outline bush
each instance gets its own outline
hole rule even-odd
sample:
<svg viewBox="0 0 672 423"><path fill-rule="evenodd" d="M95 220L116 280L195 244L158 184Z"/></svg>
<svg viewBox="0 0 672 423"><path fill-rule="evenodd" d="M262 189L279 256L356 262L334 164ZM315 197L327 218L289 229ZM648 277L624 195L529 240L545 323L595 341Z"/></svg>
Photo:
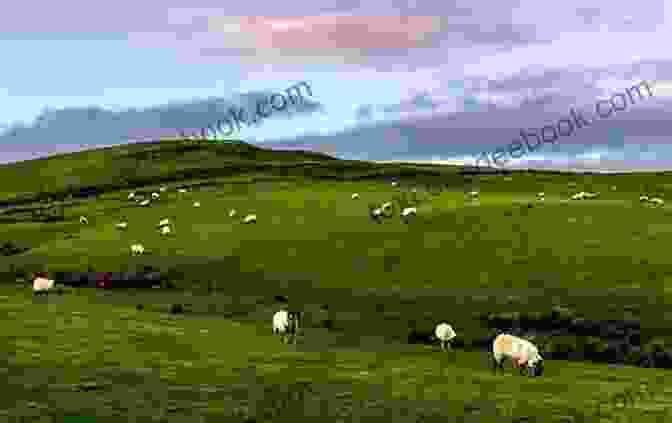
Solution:
<svg viewBox="0 0 672 423"><path fill-rule="evenodd" d="M140 311L144 309L144 305L142 304L137 304L136 306L136 310Z"/></svg>
<svg viewBox="0 0 672 423"><path fill-rule="evenodd" d="M170 313L173 314L180 314L184 312L184 309L182 305L180 304L174 304L171 306Z"/></svg>

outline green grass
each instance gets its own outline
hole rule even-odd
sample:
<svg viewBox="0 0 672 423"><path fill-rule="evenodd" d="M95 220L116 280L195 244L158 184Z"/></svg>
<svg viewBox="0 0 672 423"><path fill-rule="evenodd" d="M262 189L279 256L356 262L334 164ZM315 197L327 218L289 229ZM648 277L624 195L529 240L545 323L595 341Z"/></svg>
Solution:
<svg viewBox="0 0 672 423"><path fill-rule="evenodd" d="M545 311L554 305L568 306L590 319L624 318L623 307L631 305L642 322L643 338L669 337L667 315L669 269L667 248L672 240L671 209L643 207L636 200L641 192L666 197L670 174L597 175L521 172L510 177L461 175L455 167L378 165L330 160L314 155L257 151L247 157L222 144L195 146L172 142L161 146L127 146L0 167L0 175L18 182L4 185L3 199L25 198L27 210L37 207L31 198L61 195L65 190L87 185L106 187L96 200L63 200L64 222L35 223L29 213L12 208L0 211L0 240L32 248L23 254L0 258L0 323L0 372L6 373L0 411L8 416L98 415L98 421L129 421L130 416L159 421L224 421L256 416L257 421L337 420L336 413L388 421L417 421L419 414L444 421L512 421L524 415L551 422L573 413L592 414L598 401L605 401L639 381L646 381L654 395L622 413L639 422L651 421L668 402L667 371L550 360L543 379L491 374L487 353L459 350L451 354L406 343L409 326L429 329L445 318L465 340L490 333L477 316L490 311ZM42 268L52 271L127 271L149 265L170 273L180 289L124 291L69 290L62 296L32 298L28 282L15 283L14 271ZM397 217L376 225L368 218L368 207L402 195L384 178L400 174L402 187L432 183L445 189L417 193L418 220L405 225ZM273 296L287 295L291 306L306 312L306 334L298 346L283 345L270 331L270 317L279 307ZM148 208L137 207L125 200L129 190L155 191L162 184L170 189ZM599 199L567 203L568 196L581 190L601 192ZM164 217L174 222L174 235L161 237L155 226ZM465 199L464 192L480 186L481 199L476 203ZM143 243L147 256L130 257L132 243ZM186 314L169 315L170 304L187 304ZM258 215L257 225L240 224L248 212ZM75 389L84 381L96 381L99 389ZM113 225L123 219L130 223L127 231L118 231ZM327 317L335 323L330 331L319 326ZM175 188L191 184L191 192L179 195ZM70 169L70 177L57 178L58 169ZM546 202L534 201L538 191L546 192ZM281 415L264 417L264 412L275 408ZM78 224L79 215L88 216L89 225ZM207 294L207 285L216 282L216 293Z"/></svg>

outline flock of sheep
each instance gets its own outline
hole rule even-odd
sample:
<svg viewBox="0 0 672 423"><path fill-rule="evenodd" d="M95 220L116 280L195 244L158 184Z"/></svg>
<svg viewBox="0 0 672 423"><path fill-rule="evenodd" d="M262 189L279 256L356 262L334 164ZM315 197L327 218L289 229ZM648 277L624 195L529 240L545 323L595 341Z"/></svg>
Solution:
<svg viewBox="0 0 672 423"><path fill-rule="evenodd" d="M544 370L543 359L536 346L527 340L508 334L499 334L493 342L492 351L493 370L503 369L503 362L505 358L511 360L513 368L519 368L522 375L526 369L529 376L541 376ZM273 334L280 335L283 343L295 343L300 329L301 313L284 310L280 310L274 314L272 321ZM457 335L451 326L445 322L440 322L435 329L435 339L439 341L443 352L451 349L450 343ZM41 272L33 274L33 289L35 294L46 293L54 286L54 281L47 278L46 273ZM385 202L379 207L372 208L370 212L373 219L379 221L383 217L389 217L386 213L392 210L392 202ZM156 192L151 192L151 199L142 199L133 192L128 195L128 200L134 200L141 206L147 206L152 201L159 200L160 194ZM162 219L157 225L164 236L172 233L170 219ZM571 200L593 199L600 194L582 191L571 196ZM406 207L401 210L400 216L406 223L408 218L417 214L417 207ZM663 205L664 201L660 198L643 195L639 197L640 202L646 202L656 205ZM130 252L135 255L143 254L145 250L141 244L133 244ZM241 222L246 223L256 222L257 218L256 214L248 214ZM467 194L470 199L477 200L481 197L479 191L473 190ZM118 229L126 229L128 225L127 221L115 224ZM545 192L539 192L536 196L537 200L545 201ZM80 216L80 223L88 225L88 219L84 216ZM361 198L359 193L353 193L350 198L354 200ZM229 210L229 217L235 217L236 210ZM180 188L178 193L186 193L188 189ZM200 207L200 202L194 202L193 207ZM161 187L159 192L165 192L167 188ZM394 181L391 186L398 186L398 182Z"/></svg>
<svg viewBox="0 0 672 423"><path fill-rule="evenodd" d="M152 199L143 199L142 195L139 195L134 192L129 193L127 199L136 203L141 206L149 206L152 201L160 200L160 192L162 193L167 191L166 187L163 186L159 188L159 192L152 192L150 196ZM169 219L162 219L157 225L159 230L162 235L170 235L173 231ZM139 244L131 244L130 249L132 255L141 255L145 253L145 249L143 245ZM257 214L249 214L243 218L242 223L247 224L256 223L257 219ZM128 222L125 221L115 224L116 229L124 230L128 228ZM81 224L88 224L88 218L81 215L79 220ZM181 194L189 192L186 188L181 188L176 191ZM233 217L237 214L236 210L229 210L229 217ZM198 201L195 201L192 207L199 208L202 204Z"/></svg>

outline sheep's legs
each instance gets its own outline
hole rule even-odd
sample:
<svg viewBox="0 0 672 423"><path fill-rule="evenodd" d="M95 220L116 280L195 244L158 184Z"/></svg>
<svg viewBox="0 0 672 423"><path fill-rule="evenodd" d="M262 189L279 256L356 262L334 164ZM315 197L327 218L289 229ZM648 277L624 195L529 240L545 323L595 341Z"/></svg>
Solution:
<svg viewBox="0 0 672 423"><path fill-rule="evenodd" d="M446 350L445 345L445 341L441 341L441 347L442 351L445 351Z"/></svg>

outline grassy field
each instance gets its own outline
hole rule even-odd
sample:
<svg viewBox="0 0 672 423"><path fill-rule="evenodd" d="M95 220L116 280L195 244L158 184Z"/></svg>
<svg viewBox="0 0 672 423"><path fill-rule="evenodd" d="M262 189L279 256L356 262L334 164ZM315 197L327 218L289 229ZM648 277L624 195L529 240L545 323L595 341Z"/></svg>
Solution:
<svg viewBox="0 0 672 423"><path fill-rule="evenodd" d="M667 198L672 174L580 175L544 172L516 172L509 175L469 175L452 166L381 165L333 160L314 154L268 152L254 147L176 142L150 146L134 145L0 166L0 199L12 204L0 210L0 240L29 249L23 253L0 258L1 365L5 395L0 396L0 420L32 415L34 421L63 421L64 415L97 415L97 421L354 421L524 421L601 421L625 421L652 422L667 416L669 371L548 359L543 378L522 378L509 369L506 375L492 375L487 352L467 348L444 354L436 347L407 343L410 328L431 330L439 320L449 320L460 337L467 342L492 333L477 316L485 312L542 311L561 305L591 319L623 319L625 308L641 320L643 342L654 337L672 341L667 322L668 278L672 278L667 249L672 239L672 209L640 205L640 192ZM177 289L123 290L68 289L63 295L34 298L22 271L127 271L149 266L166 273ZM270 318L281 306L275 296L287 296L291 308L305 311L305 332L296 346L283 344L271 334ZM368 216L368 206L396 199L418 206L418 219L406 225L394 217L375 224ZM161 184L169 189L146 209L126 200L129 191L156 191ZM638 389L641 381L650 393L621 410L612 398L627 389ZM597 199L569 203L569 195L582 190L602 193ZM165 217L174 222L174 234L161 237L155 225ZM39 219L38 209L61 208L62 219ZM145 245L147 255L132 257L128 247L136 242ZM256 225L240 224L248 212L259 216ZM467 200L464 192L481 189L480 201ZM96 188L97 197L80 197L82 187ZM169 314L171 304L184 304L184 314ZM125 232L113 226L123 219L130 224ZM539 190L547 193L544 203L534 200ZM88 217L89 225L78 224L80 214ZM399 177L400 186L392 187L390 177ZM177 193L181 186L191 186L190 193Z"/></svg>

